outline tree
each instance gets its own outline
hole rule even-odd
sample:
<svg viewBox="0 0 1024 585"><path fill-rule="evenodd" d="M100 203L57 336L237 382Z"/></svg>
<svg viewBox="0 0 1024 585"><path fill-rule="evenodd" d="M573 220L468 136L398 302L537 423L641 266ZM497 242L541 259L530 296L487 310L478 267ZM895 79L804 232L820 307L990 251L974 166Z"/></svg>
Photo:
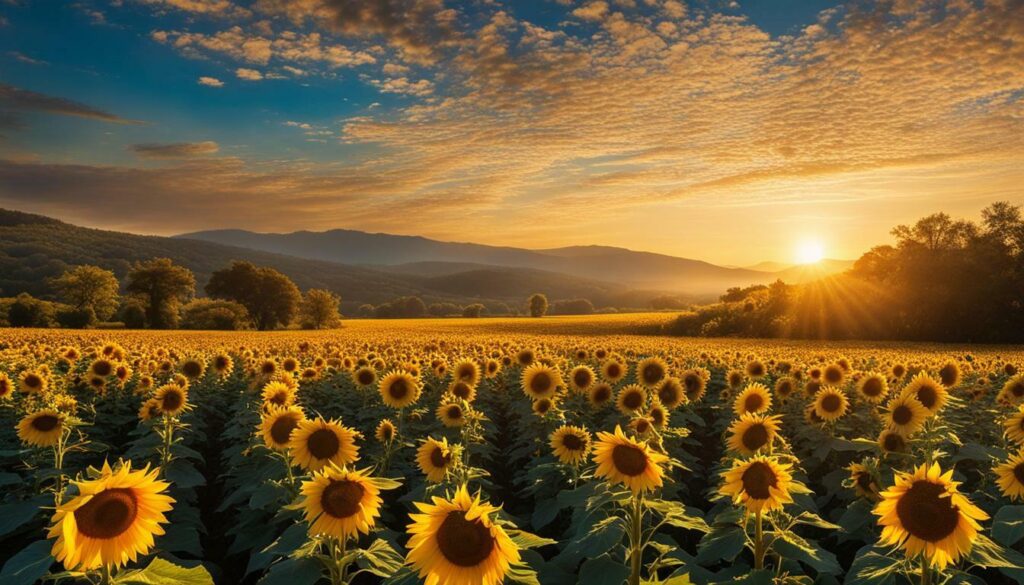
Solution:
<svg viewBox="0 0 1024 585"><path fill-rule="evenodd" d="M175 265L169 258L155 258L147 261L135 263L128 275L127 291L141 296L146 304L146 320L151 328L159 329L174 328L178 323L178 308L193 295L195 290L195 279L193 273L185 267Z"/></svg>
<svg viewBox="0 0 1024 585"><path fill-rule="evenodd" d="M593 305L589 299L573 299L569 300L556 301L552 306L551 310L553 314L562 315L586 315L593 314L595 310Z"/></svg>
<svg viewBox="0 0 1024 585"><path fill-rule="evenodd" d="M339 326L341 321L341 316L339 312L339 307L341 300L339 296L327 290L321 289L310 289L303 296L300 306L300 319L304 328L313 329L335 328Z"/></svg>
<svg viewBox="0 0 1024 585"><path fill-rule="evenodd" d="M528 310L531 317L538 318L543 317L546 313L548 309L548 301L545 295L540 293L536 293L529 298L528 303Z"/></svg>
<svg viewBox="0 0 1024 585"><path fill-rule="evenodd" d="M478 303L474 303L466 306L463 310L462 316L468 318L479 318L486 311L486 307L482 304Z"/></svg>
<svg viewBox="0 0 1024 585"><path fill-rule="evenodd" d="M195 299L182 308L182 328L197 330L238 330L245 329L250 320L246 308L240 304L233 301L206 299Z"/></svg>
<svg viewBox="0 0 1024 585"><path fill-rule="evenodd" d="M81 265L66 271L59 277L53 280L53 285L68 304L77 311L85 313L91 310L99 320L108 321L115 313L119 305L119 283L114 273L96 266L88 265Z"/></svg>
<svg viewBox="0 0 1024 585"><path fill-rule="evenodd" d="M279 324L286 326L291 322L297 312L301 297L298 287L285 275L271 268L258 266L246 261L235 261L227 268L214 272L205 288L208 295L213 298L235 301L245 306L256 328L260 330L266 330L274 328Z"/></svg>
<svg viewBox="0 0 1024 585"><path fill-rule="evenodd" d="M43 328L52 326L53 308L50 304L35 298L26 293L20 293L9 307L7 316L9 326L22 328L29 327L36 327Z"/></svg>

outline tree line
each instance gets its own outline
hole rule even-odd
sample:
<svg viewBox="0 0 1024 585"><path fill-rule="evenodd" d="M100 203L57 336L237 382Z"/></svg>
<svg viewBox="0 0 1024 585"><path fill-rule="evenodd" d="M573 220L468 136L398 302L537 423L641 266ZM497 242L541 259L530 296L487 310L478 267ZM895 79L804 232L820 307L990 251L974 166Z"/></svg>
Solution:
<svg viewBox="0 0 1024 585"><path fill-rule="evenodd" d="M1024 219L1020 206L1000 201L982 210L981 221L956 220L944 212L927 215L911 225L900 225L891 230L896 243L874 247L860 258L849 272L802 285L775 284L729 289L718 303L682 314L668 329L678 335L812 338L817 339L890 339L931 341L1024 342Z"/></svg>
<svg viewBox="0 0 1024 585"><path fill-rule="evenodd" d="M236 330L249 328L268 330L297 324L306 329L332 328L341 325L340 298L329 290L311 288L303 294L291 279L273 268L257 266L247 261L236 261L226 268L214 272L204 289L207 298L195 298L196 281L193 272L167 258L154 258L133 264L122 284L112 271L91 265L75 266L49 282L63 303L44 301L23 293L14 298L0 299L0 315L7 315L7 325L14 327L51 327L84 328L115 320L130 328L171 329L175 328Z"/></svg>

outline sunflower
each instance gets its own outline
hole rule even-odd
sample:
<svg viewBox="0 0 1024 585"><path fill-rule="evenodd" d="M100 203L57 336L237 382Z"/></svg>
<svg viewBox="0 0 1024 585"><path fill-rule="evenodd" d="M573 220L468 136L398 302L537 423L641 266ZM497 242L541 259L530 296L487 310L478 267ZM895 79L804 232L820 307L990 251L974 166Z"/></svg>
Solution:
<svg viewBox="0 0 1024 585"><path fill-rule="evenodd" d="M466 414L462 406L454 402L449 403L443 403L439 405L436 411L437 416L444 426L449 427L460 427L466 424Z"/></svg>
<svg viewBox="0 0 1024 585"><path fill-rule="evenodd" d="M234 365L232 358L228 355L223 353L215 356L212 361L212 366L215 372L222 377L227 376L232 372Z"/></svg>
<svg viewBox="0 0 1024 585"><path fill-rule="evenodd" d="M628 374L628 368L617 360L613 359L610 359L601 364L601 374L604 379L613 384L623 379Z"/></svg>
<svg viewBox="0 0 1024 585"><path fill-rule="evenodd" d="M1017 404L1024 400L1024 375L1018 375L1008 379L999 394L1008 402L1012 404Z"/></svg>
<svg viewBox="0 0 1024 585"><path fill-rule="evenodd" d="M745 368L746 375L753 379L758 379L763 377L766 375L767 371L764 363L758 360L753 360L748 362Z"/></svg>
<svg viewBox="0 0 1024 585"><path fill-rule="evenodd" d="M946 388L940 381L933 378L924 372L919 372L907 385L902 392L903 395L914 395L918 400L929 412L929 414L934 415L943 407L948 397L948 392Z"/></svg>
<svg viewBox="0 0 1024 585"><path fill-rule="evenodd" d="M621 427L617 425L614 433L599 432L593 455L597 468L594 475L604 478L614 484L623 484L635 493L652 490L663 485L663 472L661 464L669 460L667 456L650 449L647 444L638 442L624 434Z"/></svg>
<svg viewBox="0 0 1024 585"><path fill-rule="evenodd" d="M682 375L682 383L685 389L686 397L689 402L697 402L702 398L706 390L707 379L697 370L689 370Z"/></svg>
<svg viewBox="0 0 1024 585"><path fill-rule="evenodd" d="M409 549L407 560L425 581L426 585L497 585L502 583L511 565L520 561L519 550L500 525L492 519L500 508L481 502L479 493L475 498L470 496L464 484L456 492L451 500L434 496L432 504L415 503L420 513L409 515L412 521L407 530L411 537L407 545Z"/></svg>
<svg viewBox="0 0 1024 585"><path fill-rule="evenodd" d="M865 400L870 403L876 404L881 402L888 393L889 389L885 377L876 373L869 373L861 378L857 384L857 390L860 396Z"/></svg>
<svg viewBox="0 0 1024 585"><path fill-rule="evenodd" d="M579 365L572 369L569 374L570 386L575 392L584 393L593 385L596 377L593 371L587 365Z"/></svg>
<svg viewBox="0 0 1024 585"><path fill-rule="evenodd" d="M639 362L636 369L637 377L638 382L649 388L655 388L667 375L668 367L665 361L659 357L655 356L651 356Z"/></svg>
<svg viewBox="0 0 1024 585"><path fill-rule="evenodd" d="M1009 439L1020 445L1024 445L1024 403L1018 407L1017 412L1010 415L1003 422L1005 433Z"/></svg>
<svg viewBox="0 0 1024 585"><path fill-rule="evenodd" d="M656 397L647 412L647 415L650 419L653 425L658 429L662 429L668 425L670 414L668 410L661 403Z"/></svg>
<svg viewBox="0 0 1024 585"><path fill-rule="evenodd" d="M375 438L382 443L388 443L392 441L396 434L396 428L390 419L382 419L375 430Z"/></svg>
<svg viewBox="0 0 1024 585"><path fill-rule="evenodd" d="M313 473L311 479L303 482L301 488L302 504L306 521L309 525L309 534L313 536L326 534L342 540L362 534L368 534L380 514L382 500L380 496L380 485L368 474L368 470L347 470L330 463L321 470Z"/></svg>
<svg viewBox="0 0 1024 585"><path fill-rule="evenodd" d="M941 367L938 373L940 381L945 387L950 388L955 386L960 382L961 376L961 371L959 365L953 361L949 361Z"/></svg>
<svg viewBox="0 0 1024 585"><path fill-rule="evenodd" d="M610 401L613 395L613 389L607 382L599 382L590 387L588 394L588 400L594 407L602 407Z"/></svg>
<svg viewBox="0 0 1024 585"><path fill-rule="evenodd" d="M780 463L775 457L756 456L746 460L735 460L731 469L723 473L724 482L718 491L723 495L731 497L735 504L742 504L749 512L758 513L782 508L784 504L793 502L789 490L792 479L790 472L791 464Z"/></svg>
<svg viewBox="0 0 1024 585"><path fill-rule="evenodd" d="M858 463L852 463L848 468L850 475L849 483L854 489L856 494L860 497L878 501L880 489L874 473L865 465Z"/></svg>
<svg viewBox="0 0 1024 585"><path fill-rule="evenodd" d="M182 363L180 370L182 374L191 380L195 380L201 378L206 369L206 365L204 362L197 359L189 359Z"/></svg>
<svg viewBox="0 0 1024 585"><path fill-rule="evenodd" d="M784 402L797 389L796 381L791 377L786 376L778 379L774 386L774 395Z"/></svg>
<svg viewBox="0 0 1024 585"><path fill-rule="evenodd" d="M480 369L476 362L472 360L464 360L459 362L453 367L452 372L454 379L462 381L474 386L479 383L481 375Z"/></svg>
<svg viewBox="0 0 1024 585"><path fill-rule="evenodd" d="M903 435L896 431L885 429L880 434L878 440L879 447L883 453L901 453L907 451L907 440Z"/></svg>
<svg viewBox="0 0 1024 585"><path fill-rule="evenodd" d="M150 398L143 402L140 407L138 412L138 416L141 421L148 421L157 418L161 416L160 406L159 402L154 398Z"/></svg>
<svg viewBox="0 0 1024 585"><path fill-rule="evenodd" d="M569 425L564 425L552 432L549 439L550 445L555 455L562 463L570 465L578 465L585 460L590 450L591 436L585 428Z"/></svg>
<svg viewBox="0 0 1024 585"><path fill-rule="evenodd" d="M17 434L20 440L29 445L40 447L52 447L57 445L64 430L64 422L65 416L55 409L46 408L26 416L18 423Z"/></svg>
<svg viewBox="0 0 1024 585"><path fill-rule="evenodd" d="M831 364L822 369L821 380L824 384L834 386L840 386L844 382L846 373L845 369L840 364Z"/></svg>
<svg viewBox="0 0 1024 585"><path fill-rule="evenodd" d="M377 381L377 373L372 367L364 366L359 368L354 372L353 377L354 382L359 386L364 388L372 386Z"/></svg>
<svg viewBox="0 0 1024 585"><path fill-rule="evenodd" d="M299 420L295 429L291 432L288 447L291 451L292 464L310 471L319 470L329 462L344 466L357 462L359 448L355 443L357 432L342 425L333 419L328 421L320 417L315 420Z"/></svg>
<svg viewBox="0 0 1024 585"><path fill-rule="evenodd" d="M1012 500L1024 500L1024 448L1015 455L1010 456L1006 462L996 467L994 471L997 477L997 482L1003 494Z"/></svg>
<svg viewBox="0 0 1024 585"><path fill-rule="evenodd" d="M836 388L829 386L825 386L815 395L814 406L816 415L823 420L829 422L835 421L842 417L846 414L849 404L849 400L843 392Z"/></svg>
<svg viewBox="0 0 1024 585"><path fill-rule="evenodd" d="M524 393L528 396L534 399L549 398L555 394L558 386L562 384L561 376L557 370L541 363L535 363L524 370L521 377L521 386Z"/></svg>
<svg viewBox="0 0 1024 585"><path fill-rule="evenodd" d="M262 399L265 404L270 406L283 407L291 406L295 402L296 396L295 390L287 384L281 381L271 381L265 385L262 391Z"/></svg>
<svg viewBox="0 0 1024 585"><path fill-rule="evenodd" d="M0 371L0 399L10 398L13 392L14 386L8 375Z"/></svg>
<svg viewBox="0 0 1024 585"><path fill-rule="evenodd" d="M762 384L758 383L751 383L735 398L733 410L738 416L748 413L752 413L756 414L768 411L771 407L772 403L771 395L768 388Z"/></svg>
<svg viewBox="0 0 1024 585"><path fill-rule="evenodd" d="M630 384L619 391L616 402L616 408L625 415L629 415L637 412L645 406L647 401L647 392L644 386L637 384Z"/></svg>
<svg viewBox="0 0 1024 585"><path fill-rule="evenodd" d="M95 360L90 364L89 373L97 376L104 377L111 376L114 372L114 366L111 361L103 358L100 358Z"/></svg>
<svg viewBox="0 0 1024 585"><path fill-rule="evenodd" d="M686 393L683 385L678 378L672 377L665 377L658 385L655 392L660 403L666 408L672 410L687 401Z"/></svg>
<svg viewBox="0 0 1024 585"><path fill-rule="evenodd" d="M397 370L389 373L381 380L378 389L384 403L392 408L403 409L417 402L420 398L421 390L419 383L412 375L406 372Z"/></svg>
<svg viewBox="0 0 1024 585"><path fill-rule="evenodd" d="M417 463L430 482L439 483L443 481L448 471L453 466L453 453L445 437L439 441L428 437L417 450Z"/></svg>
<svg viewBox="0 0 1024 585"><path fill-rule="evenodd" d="M449 386L447 391L455 397L466 402L472 402L476 396L476 387L461 380L454 380Z"/></svg>
<svg viewBox="0 0 1024 585"><path fill-rule="evenodd" d="M265 444L268 448L282 452L288 448L292 431L298 427L298 423L305 420L305 415L301 408L294 406L283 407L279 406L271 406L262 417L260 428Z"/></svg>
<svg viewBox="0 0 1024 585"><path fill-rule="evenodd" d="M895 431L908 438L922 427L929 414L927 410L914 396L903 394L889 400L886 406L885 420L889 429Z"/></svg>
<svg viewBox="0 0 1024 585"><path fill-rule="evenodd" d="M165 384L156 390L153 397L159 402L161 412L166 415L171 416L177 416L189 408L188 401L188 391L177 384Z"/></svg>
<svg viewBox="0 0 1024 585"><path fill-rule="evenodd" d="M894 485L881 493L882 499L872 512L879 517L878 524L883 527L880 542L884 545L897 546L904 549L908 557L914 558L923 554L930 565L941 570L969 552L980 528L978 520L986 520L989 516L956 490L959 483L952 481L953 469L943 473L938 463L933 463L930 467L926 464L917 467L913 474L897 473Z"/></svg>
<svg viewBox="0 0 1024 585"><path fill-rule="evenodd" d="M729 448L745 456L753 455L759 450L772 444L781 424L781 416L767 416L748 413L741 415L740 419L732 423L729 429L730 436L727 443Z"/></svg>
<svg viewBox="0 0 1024 585"><path fill-rule="evenodd" d="M149 553L155 537L164 534L161 524L168 523L164 513L170 511L174 500L165 493L170 484L158 480L159 470L146 468L132 472L129 461L115 471L105 462L97 479L86 481L73 481L79 495L58 507L53 515L47 538L56 538L51 554L69 570L84 571L102 567L118 567Z"/></svg>
<svg viewBox="0 0 1024 585"><path fill-rule="evenodd" d="M36 371L26 370L19 375L19 388L21 392L28 394L35 394L44 392L47 388L48 384L48 380L46 376Z"/></svg>

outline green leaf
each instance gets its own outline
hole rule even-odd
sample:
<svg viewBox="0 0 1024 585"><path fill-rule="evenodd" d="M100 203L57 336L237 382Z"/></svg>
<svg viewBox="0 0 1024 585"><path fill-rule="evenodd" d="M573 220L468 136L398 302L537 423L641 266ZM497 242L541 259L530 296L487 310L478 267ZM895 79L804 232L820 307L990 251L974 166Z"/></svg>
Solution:
<svg viewBox="0 0 1024 585"><path fill-rule="evenodd" d="M771 548L785 558L797 560L811 567L821 574L838 574L843 571L836 558L832 553L825 550L815 542L809 541L789 531L777 532Z"/></svg>
<svg viewBox="0 0 1024 585"><path fill-rule="evenodd" d="M129 571L120 576L116 580L117 585L213 585L213 578L204 567L198 566L191 568L185 568L159 558L154 558L148 567L141 570Z"/></svg>
<svg viewBox="0 0 1024 585"><path fill-rule="evenodd" d="M3 486L19 484L22 481L21 476L15 473L10 473L4 472L0 474L0 486Z"/></svg>
<svg viewBox="0 0 1024 585"><path fill-rule="evenodd" d="M259 585L315 585L320 579L323 571L321 563L316 559L308 557L290 558L273 565L264 577L258 581Z"/></svg>
<svg viewBox="0 0 1024 585"><path fill-rule="evenodd" d="M870 547L864 547L853 562L846 576L845 585L893 585L896 581L896 576L899 572L901 567L900 561L875 551Z"/></svg>
<svg viewBox="0 0 1024 585"><path fill-rule="evenodd" d="M536 572L529 565L519 562L510 566L505 578L505 582L510 584L514 583L520 585L541 585Z"/></svg>
<svg viewBox="0 0 1024 585"><path fill-rule="evenodd" d="M166 467L164 471L166 479L172 483L174 488L183 489L188 489L204 485L206 482L204 477L198 471L192 463L185 459L173 459Z"/></svg>
<svg viewBox="0 0 1024 585"><path fill-rule="evenodd" d="M856 532L873 521L870 505L863 500L857 500L847 508L839 519L838 524L846 533L852 534Z"/></svg>
<svg viewBox="0 0 1024 585"><path fill-rule="evenodd" d="M42 576L46 574L50 567L55 561L51 555L52 543L47 540L37 540L26 547L9 559L4 565L0 575L0 583L7 585L30 585L37 582Z"/></svg>
<svg viewBox="0 0 1024 585"><path fill-rule="evenodd" d="M1024 565L1024 555L1008 548L1004 548L984 535L979 533L969 555L969 559L972 563L984 567L1005 569L1021 569Z"/></svg>
<svg viewBox="0 0 1024 585"><path fill-rule="evenodd" d="M698 546L698 552L697 559L701 564L714 563L721 561L732 561L745 548L746 536L742 528L736 525L717 525L702 538Z"/></svg>
<svg viewBox="0 0 1024 585"><path fill-rule="evenodd" d="M396 552L388 542L378 538L366 549L361 551L357 563L360 568L380 577L388 577L397 573L404 564L404 558Z"/></svg>
<svg viewBox="0 0 1024 585"><path fill-rule="evenodd" d="M531 526L535 529L540 529L549 524L556 518L559 512L563 507L558 498L549 498L538 501L531 516Z"/></svg>
<svg viewBox="0 0 1024 585"><path fill-rule="evenodd" d="M510 538L519 548L524 549L536 548L553 544L557 544L557 541L539 536L522 530L514 529L510 529L505 531Z"/></svg>
<svg viewBox="0 0 1024 585"><path fill-rule="evenodd" d="M54 504L52 496L46 495L41 495L28 500L13 503L0 506L0 536L8 534L16 530L25 524L33 520L39 513L42 506Z"/></svg>
<svg viewBox="0 0 1024 585"><path fill-rule="evenodd" d="M796 523L808 525L830 530L838 530L842 528L838 525L834 524L825 520L815 513L805 511L799 514L795 519Z"/></svg>
<svg viewBox="0 0 1024 585"><path fill-rule="evenodd" d="M602 554L583 563L580 569L579 582L591 585L622 585L630 575L630 569L622 563L614 561L606 554Z"/></svg>
<svg viewBox="0 0 1024 585"><path fill-rule="evenodd" d="M1012 546L1024 537L1024 505L1012 506L1008 505L1000 508L994 516L993 520L991 533L994 540L1005 546Z"/></svg>

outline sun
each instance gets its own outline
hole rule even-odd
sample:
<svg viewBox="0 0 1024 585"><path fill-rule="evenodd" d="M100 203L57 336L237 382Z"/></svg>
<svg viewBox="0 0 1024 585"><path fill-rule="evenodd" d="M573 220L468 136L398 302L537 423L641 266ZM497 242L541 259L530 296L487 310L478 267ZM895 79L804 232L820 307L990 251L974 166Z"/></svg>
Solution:
<svg viewBox="0 0 1024 585"><path fill-rule="evenodd" d="M796 250L796 259L799 264L813 264L821 261L824 257L824 246L820 241L814 240L805 240L798 244Z"/></svg>

